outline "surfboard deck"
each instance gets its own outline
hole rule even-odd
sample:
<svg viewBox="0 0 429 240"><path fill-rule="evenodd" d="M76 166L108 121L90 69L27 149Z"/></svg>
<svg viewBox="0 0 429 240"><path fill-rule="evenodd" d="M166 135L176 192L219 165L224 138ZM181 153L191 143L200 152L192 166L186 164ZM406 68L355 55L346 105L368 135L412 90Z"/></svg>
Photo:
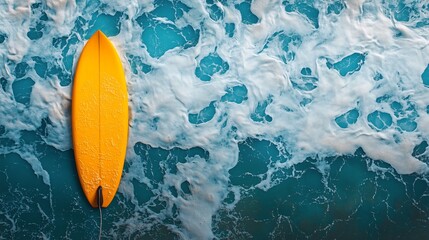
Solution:
<svg viewBox="0 0 429 240"><path fill-rule="evenodd" d="M92 207L98 207L97 198L97 187L102 186L103 207L107 207L113 199L119 186L125 159L128 136L128 96L124 71L119 57L113 45L101 31L97 31L87 42L79 58L75 73L72 94L72 125L73 145L78 176L84 193Z"/></svg>

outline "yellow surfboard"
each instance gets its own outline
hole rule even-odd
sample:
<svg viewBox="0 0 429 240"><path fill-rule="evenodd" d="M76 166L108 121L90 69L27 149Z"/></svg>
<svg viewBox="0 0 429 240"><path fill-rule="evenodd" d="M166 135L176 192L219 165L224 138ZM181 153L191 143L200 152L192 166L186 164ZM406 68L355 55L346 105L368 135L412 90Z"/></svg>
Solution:
<svg viewBox="0 0 429 240"><path fill-rule="evenodd" d="M102 187L102 207L107 207L113 199L117 191L121 178L126 152L128 133L128 96L124 71L119 57L113 45L101 31L97 31L87 42L82 52L77 65L74 79L72 95L72 130L75 159L80 182L85 195L92 207L98 207L98 188Z"/></svg>

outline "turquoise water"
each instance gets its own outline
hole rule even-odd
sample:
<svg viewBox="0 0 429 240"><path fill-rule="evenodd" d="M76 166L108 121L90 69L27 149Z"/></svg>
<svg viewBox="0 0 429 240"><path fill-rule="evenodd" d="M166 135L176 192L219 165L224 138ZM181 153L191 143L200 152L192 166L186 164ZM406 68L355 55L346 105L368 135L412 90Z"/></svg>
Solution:
<svg viewBox="0 0 429 240"><path fill-rule="evenodd" d="M76 171L70 134L70 107L74 68L85 42L98 30L102 30L116 46L125 70L130 102L130 134L122 181L114 201L103 212L103 239L426 239L429 233L428 141L429 131L429 53L428 46L429 4L421 1L249 1L167 1L71 1L8 2L0 4L0 211L0 239L94 239L98 238L99 212L89 206L81 190Z"/></svg>

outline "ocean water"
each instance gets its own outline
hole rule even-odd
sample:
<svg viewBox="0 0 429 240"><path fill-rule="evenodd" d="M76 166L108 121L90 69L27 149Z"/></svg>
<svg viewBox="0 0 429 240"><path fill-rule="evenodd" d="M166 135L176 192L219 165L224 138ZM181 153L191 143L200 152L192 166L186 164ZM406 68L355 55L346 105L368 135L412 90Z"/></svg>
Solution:
<svg viewBox="0 0 429 240"><path fill-rule="evenodd" d="M73 0L6 0L0 3L0 239L94 239L98 238L99 212L87 203L78 181L71 142L70 108L74 69L84 44L95 31L102 30L116 46L126 72L130 111L130 135L122 181L114 201L103 212L103 238L116 239L426 239L429 233L429 149L429 2L413 0L244 0L191 0L95 1Z"/></svg>

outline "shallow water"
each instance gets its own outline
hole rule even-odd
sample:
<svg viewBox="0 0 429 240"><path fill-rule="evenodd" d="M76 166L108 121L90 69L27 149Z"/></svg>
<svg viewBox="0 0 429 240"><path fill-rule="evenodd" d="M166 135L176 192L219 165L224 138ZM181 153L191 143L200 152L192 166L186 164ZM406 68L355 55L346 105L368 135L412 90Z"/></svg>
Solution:
<svg viewBox="0 0 429 240"><path fill-rule="evenodd" d="M123 177L118 193L109 208L104 210L103 238L181 239L274 239L295 238L326 239L341 238L424 239L429 233L428 146L429 120L429 53L428 46L429 4L424 1L305 1L225 0L187 1L48 1L9 1L0 4L0 179L0 238L96 238L98 234L98 212L89 207L79 185L71 146L70 107L74 68L85 42L98 29L102 30L116 46L126 72L131 112L129 141Z"/></svg>

